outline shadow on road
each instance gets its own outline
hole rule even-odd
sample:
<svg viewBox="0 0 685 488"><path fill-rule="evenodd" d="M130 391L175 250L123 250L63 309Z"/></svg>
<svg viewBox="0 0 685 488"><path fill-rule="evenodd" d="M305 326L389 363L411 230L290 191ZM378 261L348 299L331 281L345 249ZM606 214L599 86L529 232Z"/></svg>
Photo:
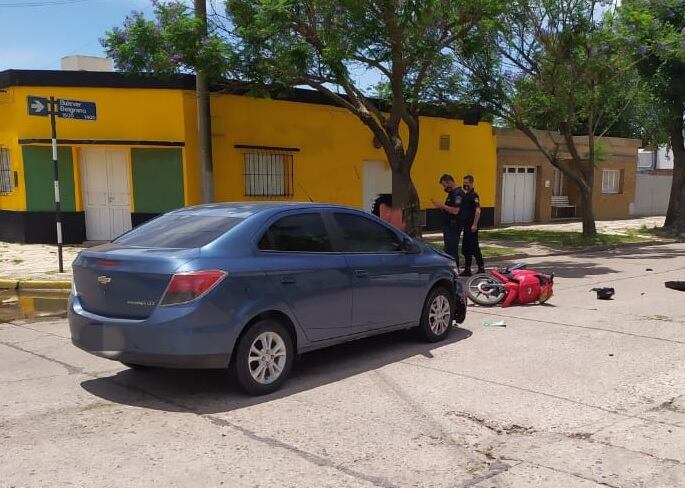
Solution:
<svg viewBox="0 0 685 488"><path fill-rule="evenodd" d="M154 369L138 371L126 369L111 376L81 382L81 386L91 394L114 403L166 411L191 411L198 414L206 414L232 411L260 404L326 385L418 355L431 358L434 350L469 338L473 334L466 329L455 328L446 341L434 344L418 343L412 330L386 334L304 354L295 364L290 378L281 390L271 395L260 397L250 397L243 394L224 370L176 370Z"/></svg>
<svg viewBox="0 0 685 488"><path fill-rule="evenodd" d="M531 264L529 268L548 274L554 273L555 277L568 278L583 278L589 276L605 275L618 273L620 271L604 266L599 266L593 262L545 261Z"/></svg>

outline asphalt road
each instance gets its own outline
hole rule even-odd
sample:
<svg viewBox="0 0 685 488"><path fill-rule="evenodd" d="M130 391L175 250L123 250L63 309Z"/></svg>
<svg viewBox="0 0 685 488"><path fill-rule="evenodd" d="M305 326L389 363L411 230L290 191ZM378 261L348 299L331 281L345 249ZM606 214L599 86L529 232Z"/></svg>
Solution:
<svg viewBox="0 0 685 488"><path fill-rule="evenodd" d="M305 355L297 365L291 380L279 394L256 399L244 396L219 372L159 371L135 372L79 351L71 345L64 319L0 324L0 487L283 487L593 487L676 487L685 485L685 293L664 289L664 280L685 279L685 244L613 252L534 259L538 267L557 272L555 295L549 305L496 309L471 308L464 327L455 329L447 342L436 345L417 344L409 333L392 334ZM615 301L599 301L587 290L600 284L616 287ZM484 328L482 322L489 319L506 319L507 328Z"/></svg>

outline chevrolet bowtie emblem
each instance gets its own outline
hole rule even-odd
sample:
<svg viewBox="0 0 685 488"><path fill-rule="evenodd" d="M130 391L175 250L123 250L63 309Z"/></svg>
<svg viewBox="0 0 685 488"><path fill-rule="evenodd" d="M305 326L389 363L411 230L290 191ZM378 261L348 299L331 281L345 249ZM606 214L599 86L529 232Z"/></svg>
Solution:
<svg viewBox="0 0 685 488"><path fill-rule="evenodd" d="M97 279L99 283L105 285L105 284L109 284L112 280L110 277L106 276L102 275L104 276L99 276Z"/></svg>

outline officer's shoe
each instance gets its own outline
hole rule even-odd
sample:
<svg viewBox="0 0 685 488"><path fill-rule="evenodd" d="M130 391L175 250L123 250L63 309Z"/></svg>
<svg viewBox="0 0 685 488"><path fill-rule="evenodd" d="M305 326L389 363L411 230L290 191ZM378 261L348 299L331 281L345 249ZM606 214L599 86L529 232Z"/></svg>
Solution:
<svg viewBox="0 0 685 488"><path fill-rule="evenodd" d="M486 273L485 269L481 267L482 268L478 268L477 274L484 274Z"/></svg>
<svg viewBox="0 0 685 488"><path fill-rule="evenodd" d="M472 275L471 271L467 269L465 269L457 276L462 277L471 277Z"/></svg>

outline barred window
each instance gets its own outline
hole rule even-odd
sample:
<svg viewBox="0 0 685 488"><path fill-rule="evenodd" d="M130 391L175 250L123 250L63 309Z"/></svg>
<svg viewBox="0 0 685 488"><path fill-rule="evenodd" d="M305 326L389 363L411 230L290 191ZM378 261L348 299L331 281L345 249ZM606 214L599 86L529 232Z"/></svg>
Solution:
<svg viewBox="0 0 685 488"><path fill-rule="evenodd" d="M12 192L13 188L13 181L11 168L10 163L9 154L9 150L5 148L0 148L0 193L8 193Z"/></svg>
<svg viewBox="0 0 685 488"><path fill-rule="evenodd" d="M244 192L245 196L274 197L288 197L293 195L293 171L294 167L293 154L269 151L244 152Z"/></svg>

